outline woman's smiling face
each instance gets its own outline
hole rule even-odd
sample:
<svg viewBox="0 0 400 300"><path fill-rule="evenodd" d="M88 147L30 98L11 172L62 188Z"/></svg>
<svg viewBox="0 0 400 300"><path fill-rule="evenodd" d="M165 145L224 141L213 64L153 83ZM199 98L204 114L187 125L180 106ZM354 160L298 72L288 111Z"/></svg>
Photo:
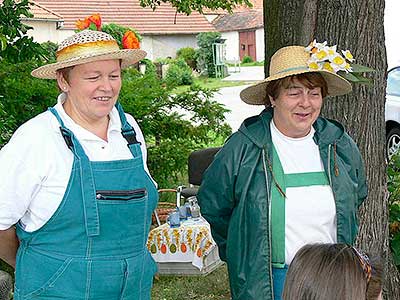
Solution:
<svg viewBox="0 0 400 300"><path fill-rule="evenodd" d="M59 78L62 82L59 86L66 85L67 100L65 108L70 117L76 121L83 121L86 123L95 123L103 120L108 117L118 98L121 87L121 69L119 60L106 60L102 61L97 61L74 66L70 71L68 83L63 78Z"/></svg>
<svg viewBox="0 0 400 300"><path fill-rule="evenodd" d="M321 89L320 87L309 88L294 77L292 81L287 88L281 88L278 96L276 99L270 98L271 103L274 107L274 114L273 118L275 126L286 136L294 138L298 138L306 136L310 131L313 124L319 116L320 114L323 99Z"/></svg>

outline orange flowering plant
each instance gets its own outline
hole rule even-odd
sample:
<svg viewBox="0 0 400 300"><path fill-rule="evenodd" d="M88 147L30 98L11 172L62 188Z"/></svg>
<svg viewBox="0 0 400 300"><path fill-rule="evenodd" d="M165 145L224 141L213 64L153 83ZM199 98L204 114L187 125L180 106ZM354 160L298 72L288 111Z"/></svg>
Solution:
<svg viewBox="0 0 400 300"><path fill-rule="evenodd" d="M123 48L128 49L139 49L140 47L140 43L136 35L133 31L129 30L127 31L126 31L122 39L122 42Z"/></svg>
<svg viewBox="0 0 400 300"><path fill-rule="evenodd" d="M100 14L94 14L82 20L78 19L75 24L79 31L86 29L96 30L101 31L101 27L102 23L101 22L101 18Z"/></svg>
<svg viewBox="0 0 400 300"><path fill-rule="evenodd" d="M94 14L88 17L87 17L82 20L78 20L75 24L77 28L77 31L85 30L86 29L102 31L107 33L114 37L114 38L122 49L140 49L140 42L142 39L140 35L134 29L112 23L102 25L102 20L100 14Z"/></svg>

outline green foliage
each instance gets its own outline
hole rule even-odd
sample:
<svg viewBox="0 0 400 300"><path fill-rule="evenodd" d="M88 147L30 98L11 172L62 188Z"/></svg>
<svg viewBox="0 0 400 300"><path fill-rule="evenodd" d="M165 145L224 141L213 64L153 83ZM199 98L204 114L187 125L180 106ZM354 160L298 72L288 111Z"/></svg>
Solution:
<svg viewBox="0 0 400 300"><path fill-rule="evenodd" d="M43 80L32 77L30 73L33 69L37 67L37 62L12 63L4 60L0 62L0 93L1 97L0 116L0 126L1 130L0 141L0 147L7 142L11 134L16 128L29 119L47 109L47 107L54 105L58 92L55 83L47 80Z"/></svg>
<svg viewBox="0 0 400 300"><path fill-rule="evenodd" d="M394 261L400 271L400 151L391 158L387 169L388 181L388 189L390 194L389 201L389 219L390 241L390 247L392 251L393 255Z"/></svg>
<svg viewBox="0 0 400 300"><path fill-rule="evenodd" d="M58 48L58 44L49 41L41 44L42 48L45 50L47 59L46 62L47 63L55 63L56 61L56 53Z"/></svg>
<svg viewBox="0 0 400 300"><path fill-rule="evenodd" d="M242 61L243 65L245 63L249 63L253 62L253 60L251 56L247 56L247 55L243 57Z"/></svg>
<svg viewBox="0 0 400 300"><path fill-rule="evenodd" d="M177 52L177 58L183 58L188 65L194 70L196 69L196 51L194 48L190 47L183 47L185 48L180 48Z"/></svg>
<svg viewBox="0 0 400 300"><path fill-rule="evenodd" d="M136 118L144 134L148 148L148 165L152 175L158 183L160 188L173 186L179 184L179 178L186 172L188 155L193 151L200 148L218 138L226 138L231 132L229 126L223 123L225 110L223 106L211 100L213 91L194 86L188 91L183 94L172 96L170 86L164 84L152 73L142 75L136 70L131 68L125 71L123 78L123 84L120 96L120 100L125 110ZM210 136L209 132L215 132L214 136Z"/></svg>
<svg viewBox="0 0 400 300"><path fill-rule="evenodd" d="M214 10L219 9L226 10L231 13L233 8L238 5L242 5L246 4L248 7L252 7L252 4L250 0L197 0L140 0L141 7L149 7L154 10L163 3L168 3L176 8L177 12L184 13L188 15L193 11L196 11L202 14L204 9L209 9Z"/></svg>
<svg viewBox="0 0 400 300"><path fill-rule="evenodd" d="M122 39L126 31L130 30L130 31L134 32L139 41L142 41L142 37L140 35L136 30L132 28L119 25L114 23L109 23L111 24L103 24L101 30L102 31L107 33L114 37L118 44L121 49L123 48L122 43Z"/></svg>
<svg viewBox="0 0 400 300"><path fill-rule="evenodd" d="M1 3L0 10L0 59L6 59L12 62L17 62L46 59L45 54L45 50L38 43L34 42L32 37L27 36L27 31L33 27L25 25L21 22L21 16L30 17L34 16L29 11L29 4L28 0L14 1L16 0L5 0Z"/></svg>
<svg viewBox="0 0 400 300"><path fill-rule="evenodd" d="M6 141L8 141L16 127L16 121L14 116L9 116L5 110L4 109L4 104L2 103L4 95L0 95L0 149L5 142Z"/></svg>
<svg viewBox="0 0 400 300"><path fill-rule="evenodd" d="M176 60L172 60L169 65L169 67L166 74L165 81L168 86L173 87L184 85L189 85L193 83L193 79L192 70L187 64L183 58L180 58Z"/></svg>
<svg viewBox="0 0 400 300"><path fill-rule="evenodd" d="M199 69L200 69L202 73L206 71L209 77L216 77L215 71L215 67L213 55L213 44L219 41L221 37L221 33L217 32L210 32L206 33L201 33L197 35L197 43L199 47L198 51L197 60L197 65Z"/></svg>
<svg viewBox="0 0 400 300"><path fill-rule="evenodd" d="M146 69L145 72L146 74L150 73L154 73L155 75L156 71L156 67L154 63L149 59L144 58L146 59L144 59L139 62L146 65Z"/></svg>
<svg viewBox="0 0 400 300"><path fill-rule="evenodd" d="M372 87L373 83L373 79L371 78L365 77L365 73L368 73L375 72L375 70L366 66L361 65L357 64L351 64L352 69L353 71L352 72L338 71L338 74L346 79L351 82L358 84L365 84L368 86Z"/></svg>

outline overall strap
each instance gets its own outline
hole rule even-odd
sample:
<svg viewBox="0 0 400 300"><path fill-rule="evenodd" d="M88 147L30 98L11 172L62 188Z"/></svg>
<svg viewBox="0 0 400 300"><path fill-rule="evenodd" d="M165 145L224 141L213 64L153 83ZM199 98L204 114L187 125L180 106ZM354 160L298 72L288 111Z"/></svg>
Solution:
<svg viewBox="0 0 400 300"><path fill-rule="evenodd" d="M82 146L71 130L65 127L64 123L56 110L52 106L48 109L56 117L60 124L60 131L69 149L74 153L75 161L79 167L77 171L80 172L80 176L82 191L82 196L85 220L85 225L87 236L96 236L100 234L99 221L99 216L96 197L96 192L92 168L89 158L86 155Z"/></svg>
<svg viewBox="0 0 400 300"><path fill-rule="evenodd" d="M272 242L272 265L276 268L285 268L285 197L287 188L320 185L330 185L325 173L326 172L319 172L297 173L285 174L275 147L272 147L273 153L272 157L273 161L273 168L275 183L271 187L271 228L272 234L271 238ZM279 184L280 190L278 189L277 185Z"/></svg>
<svg viewBox="0 0 400 300"><path fill-rule="evenodd" d="M141 143L136 139L136 133L133 128L128 122L126 118L125 114L119 102L118 101L115 105L119 113L120 118L121 122L121 131L123 136L126 140L128 144L127 145L132 153L133 157L138 157L142 155L141 151L140 146Z"/></svg>

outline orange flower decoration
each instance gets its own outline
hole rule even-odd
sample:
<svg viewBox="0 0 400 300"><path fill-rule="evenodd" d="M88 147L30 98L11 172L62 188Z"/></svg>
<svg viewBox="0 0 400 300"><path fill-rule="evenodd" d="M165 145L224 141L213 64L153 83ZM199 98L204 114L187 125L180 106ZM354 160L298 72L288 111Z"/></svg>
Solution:
<svg viewBox="0 0 400 300"><path fill-rule="evenodd" d="M78 29L79 30L83 30L89 27L90 26L90 22L88 18L83 19L85 20L77 20L75 23L75 24Z"/></svg>
<svg viewBox="0 0 400 300"><path fill-rule="evenodd" d="M100 32L101 28L101 18L100 14L95 14L89 17L89 21L90 21L95 24L96 27Z"/></svg>
<svg viewBox="0 0 400 300"><path fill-rule="evenodd" d="M100 31L101 29L101 18L100 14L94 14L94 15L84 18L86 19L76 21L76 23L75 24L78 29L79 30L83 30L88 28Z"/></svg>
<svg viewBox="0 0 400 300"><path fill-rule="evenodd" d="M126 31L122 39L122 44L124 49L139 49L140 47L140 43L135 33L129 30L127 31Z"/></svg>

